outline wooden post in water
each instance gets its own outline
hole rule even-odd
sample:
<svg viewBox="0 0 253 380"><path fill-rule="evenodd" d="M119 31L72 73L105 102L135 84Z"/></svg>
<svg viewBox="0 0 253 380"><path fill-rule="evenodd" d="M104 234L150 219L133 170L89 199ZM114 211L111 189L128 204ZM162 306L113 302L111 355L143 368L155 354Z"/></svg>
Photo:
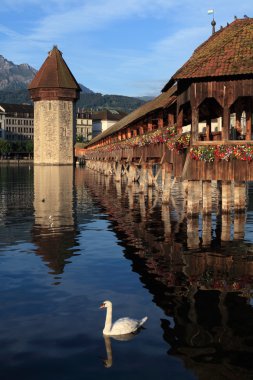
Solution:
<svg viewBox="0 0 253 380"><path fill-rule="evenodd" d="M127 186L132 186L134 181L136 180L136 173L137 169L134 163L130 163L129 165L129 169L127 175Z"/></svg>
<svg viewBox="0 0 253 380"><path fill-rule="evenodd" d="M141 216L141 221L144 222L146 221L146 210L145 199L144 192L140 192L139 197L140 212Z"/></svg>
<svg viewBox="0 0 253 380"><path fill-rule="evenodd" d="M230 241L231 237L231 222L232 224L231 215L228 213L224 213L226 214L222 214L221 221L222 219L221 232L221 240L224 241Z"/></svg>
<svg viewBox="0 0 253 380"><path fill-rule="evenodd" d="M216 182L216 213L219 214L221 213L222 194L222 181L218 180Z"/></svg>
<svg viewBox="0 0 253 380"><path fill-rule="evenodd" d="M199 222L198 218L194 217L187 217L187 247L190 249L195 249L199 247L199 226L198 222Z"/></svg>
<svg viewBox="0 0 253 380"><path fill-rule="evenodd" d="M170 214L170 210L168 205L164 205L163 203L161 210L161 214L164 225L164 232L165 242L167 243L171 242L171 227Z"/></svg>
<svg viewBox="0 0 253 380"><path fill-rule="evenodd" d="M121 185L122 187L121 181L117 181L115 184L117 196L120 198L122 195L122 189Z"/></svg>
<svg viewBox="0 0 253 380"><path fill-rule="evenodd" d="M232 200L232 194L231 185L231 181L222 181L222 213L228 214L231 212Z"/></svg>
<svg viewBox="0 0 253 380"><path fill-rule="evenodd" d="M202 245L205 246L209 246L211 243L211 230L212 224L211 215L209 214L203 214L202 223Z"/></svg>
<svg viewBox="0 0 253 380"><path fill-rule="evenodd" d="M163 163L162 166L162 203L164 204L168 204L170 200L171 186L171 177L172 169L171 164L167 163Z"/></svg>
<svg viewBox="0 0 253 380"><path fill-rule="evenodd" d="M147 173L147 181L148 187L152 187L153 185L153 167L152 163L149 163Z"/></svg>
<svg viewBox="0 0 253 380"><path fill-rule="evenodd" d="M132 210L134 209L134 200L133 189L132 187L128 187L127 191L128 195L128 199L129 209Z"/></svg>
<svg viewBox="0 0 253 380"><path fill-rule="evenodd" d="M147 164L145 163L144 162L141 166L140 172L139 185L139 191L140 193L144 193L147 180Z"/></svg>
<svg viewBox="0 0 253 380"><path fill-rule="evenodd" d="M246 217L245 212L236 212L235 210L234 215L234 240L241 240L244 238L245 228L245 223Z"/></svg>
<svg viewBox="0 0 253 380"><path fill-rule="evenodd" d="M235 181L234 184L234 211L237 212L245 212L246 204L246 183L243 181L237 182L239 181Z"/></svg>
<svg viewBox="0 0 253 380"><path fill-rule="evenodd" d="M203 202L203 207L202 209L203 215L206 214L211 214L212 210L212 186L211 181L207 180L204 180L202 183L202 190L203 198L202 196Z"/></svg>
<svg viewBox="0 0 253 380"><path fill-rule="evenodd" d="M121 180L121 173L122 169L121 164L120 162L115 162L114 165L115 180L116 182L120 182Z"/></svg>
<svg viewBox="0 0 253 380"><path fill-rule="evenodd" d="M200 181L196 181L190 180L192 181L188 181L188 188L187 207L187 215L191 217L196 217L198 216L200 207L199 207L201 196L201 190Z"/></svg>
<svg viewBox="0 0 253 380"><path fill-rule="evenodd" d="M147 193L148 199L148 205L149 209L151 209L153 205L153 189L152 187L148 187Z"/></svg>

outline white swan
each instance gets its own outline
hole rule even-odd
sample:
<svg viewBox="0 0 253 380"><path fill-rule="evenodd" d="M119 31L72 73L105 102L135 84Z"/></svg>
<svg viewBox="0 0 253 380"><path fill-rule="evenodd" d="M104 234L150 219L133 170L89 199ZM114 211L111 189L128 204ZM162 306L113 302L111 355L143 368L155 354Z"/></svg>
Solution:
<svg viewBox="0 0 253 380"><path fill-rule="evenodd" d="M127 317L119 319L112 324L112 302L107 300L103 302L100 306L100 308L107 308L107 310L105 324L103 331L104 336L105 335L112 336L128 334L136 332L146 321L148 317L145 317L140 320L131 319Z"/></svg>

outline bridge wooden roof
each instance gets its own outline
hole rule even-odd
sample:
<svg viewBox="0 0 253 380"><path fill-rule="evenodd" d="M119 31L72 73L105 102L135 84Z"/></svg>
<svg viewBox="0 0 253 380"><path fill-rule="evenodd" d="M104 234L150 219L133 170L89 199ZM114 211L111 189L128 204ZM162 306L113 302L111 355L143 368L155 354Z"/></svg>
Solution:
<svg viewBox="0 0 253 380"><path fill-rule="evenodd" d="M159 96L143 105L129 114L106 130L95 137L88 143L87 147L90 146L104 138L117 132L131 124L137 121L149 113L159 109L168 107L168 106L173 104L176 100L176 96L177 86L172 86L168 91L161 94Z"/></svg>
<svg viewBox="0 0 253 380"><path fill-rule="evenodd" d="M196 49L190 59L176 72L165 86L162 91L167 91L176 81L184 79L205 78L211 78L224 76L253 75L253 18L245 18L243 19L237 19L224 28L218 31Z"/></svg>
<svg viewBox="0 0 253 380"><path fill-rule="evenodd" d="M48 54L48 56L30 84L28 88L30 89L45 88L60 88L73 89L81 92L81 89L67 65L63 58L61 53L55 45L52 50Z"/></svg>

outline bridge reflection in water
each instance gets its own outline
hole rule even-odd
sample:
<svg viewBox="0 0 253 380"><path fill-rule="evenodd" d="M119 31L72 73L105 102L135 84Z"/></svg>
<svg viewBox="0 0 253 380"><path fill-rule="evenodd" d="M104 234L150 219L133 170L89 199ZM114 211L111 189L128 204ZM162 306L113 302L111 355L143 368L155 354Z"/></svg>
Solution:
<svg viewBox="0 0 253 380"><path fill-rule="evenodd" d="M133 262L133 271L139 273L141 281L153 296L153 300L164 312L166 316L161 322L164 339L168 344L168 354L180 357L187 368L192 369L199 379L252 379L253 329L253 311L252 302L253 280L253 245L244 240L246 213L221 214L220 209L219 191L213 191L212 214L202 216L201 211L198 218L187 217L187 207L180 183L174 183L170 205L162 205L158 194L150 187L144 193L140 193L137 186L128 187L122 182L114 182L110 176L104 176L93 171L77 169L75 179L77 187L83 186L89 189L89 193L102 205L124 250L125 257ZM110 361L114 352L110 352Z"/></svg>

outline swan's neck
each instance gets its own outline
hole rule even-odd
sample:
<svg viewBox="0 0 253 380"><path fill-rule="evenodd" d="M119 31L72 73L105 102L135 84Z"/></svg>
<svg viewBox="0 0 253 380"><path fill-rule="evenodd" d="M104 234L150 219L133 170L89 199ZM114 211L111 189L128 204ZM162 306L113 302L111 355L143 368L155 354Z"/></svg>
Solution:
<svg viewBox="0 0 253 380"><path fill-rule="evenodd" d="M110 305L107 307L106 316L105 325L104 327L103 334L108 335L111 329L112 325L112 305Z"/></svg>

